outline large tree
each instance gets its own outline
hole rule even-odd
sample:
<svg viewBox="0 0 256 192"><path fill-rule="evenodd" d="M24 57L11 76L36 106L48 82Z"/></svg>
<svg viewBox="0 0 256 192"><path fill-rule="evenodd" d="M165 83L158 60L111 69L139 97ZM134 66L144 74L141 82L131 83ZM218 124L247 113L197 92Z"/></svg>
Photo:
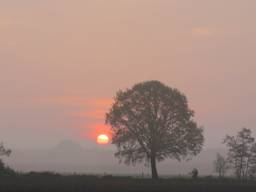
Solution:
<svg viewBox="0 0 256 192"><path fill-rule="evenodd" d="M116 145L118 150L115 155L117 157L122 161L123 160L127 164L145 161L151 163L152 178L157 180L158 176L156 165L156 162L169 158L180 160L184 159L189 160L192 156L196 155L201 151L204 139L203 134L203 129L198 127L196 123L193 119L194 113L188 106L188 103L186 97L176 89L171 88L158 81L147 81L135 85L130 89L122 90L117 93L114 103L110 110L106 116L106 123L111 125L112 135L113 133L112 143Z"/></svg>

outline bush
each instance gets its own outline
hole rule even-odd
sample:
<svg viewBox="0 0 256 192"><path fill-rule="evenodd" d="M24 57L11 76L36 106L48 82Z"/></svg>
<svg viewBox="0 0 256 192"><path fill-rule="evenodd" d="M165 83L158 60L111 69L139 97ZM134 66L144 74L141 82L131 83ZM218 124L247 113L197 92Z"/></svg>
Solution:
<svg viewBox="0 0 256 192"><path fill-rule="evenodd" d="M0 176L10 175L14 175L15 173L15 171L10 168L11 167L6 166L2 160L1 158L0 161Z"/></svg>
<svg viewBox="0 0 256 192"><path fill-rule="evenodd" d="M198 179L198 169L195 168L193 169L191 175L192 173L192 178L196 179L197 177Z"/></svg>

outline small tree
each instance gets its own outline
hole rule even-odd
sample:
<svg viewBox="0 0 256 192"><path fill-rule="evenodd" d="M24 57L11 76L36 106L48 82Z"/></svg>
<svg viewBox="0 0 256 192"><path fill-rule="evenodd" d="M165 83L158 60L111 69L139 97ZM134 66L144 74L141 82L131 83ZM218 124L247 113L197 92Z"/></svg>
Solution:
<svg viewBox="0 0 256 192"><path fill-rule="evenodd" d="M214 162L214 169L217 174L218 172L219 177L224 177L225 175L225 174L229 168L229 165L227 159L220 154L218 153L217 152L216 159Z"/></svg>
<svg viewBox="0 0 256 192"><path fill-rule="evenodd" d="M228 160L230 163L235 172L236 176L240 179L247 179L248 175L253 173L255 169L256 165L256 147L255 140L251 135L252 133L250 129L244 128L242 130L238 132L237 136L228 136L224 139L224 143L226 144L229 149L228 154Z"/></svg>
<svg viewBox="0 0 256 192"><path fill-rule="evenodd" d="M185 159L189 159L189 157L196 155L201 151L204 139L203 136L203 129L198 127L195 121L193 120L194 112L189 109L186 97L176 89L168 87L158 81L150 81L136 84L133 88L118 92L113 105L106 117L106 123L111 125L112 135L112 143L116 145L119 151L115 154L121 161L123 157L127 164L139 162L143 161L150 162L152 173L152 178L157 180L158 176L156 165L156 162L163 160L166 158L173 158L178 160Z"/></svg>

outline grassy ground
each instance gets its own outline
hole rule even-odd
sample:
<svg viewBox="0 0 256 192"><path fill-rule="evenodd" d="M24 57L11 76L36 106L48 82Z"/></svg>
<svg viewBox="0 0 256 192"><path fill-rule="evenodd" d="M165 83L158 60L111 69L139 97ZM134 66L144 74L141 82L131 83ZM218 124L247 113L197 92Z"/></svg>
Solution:
<svg viewBox="0 0 256 192"><path fill-rule="evenodd" d="M242 182L232 179L201 178L197 179L174 178L170 179L162 179L158 181L153 181L149 179L139 179L123 177L115 177L107 176L102 178L95 176L76 175L64 176L46 173L32 173L28 174L24 174L8 176L0 176L0 191L7 192L51 192L55 192L59 191L64 192L97 192L101 191L112 192L133 192L137 191L148 192L154 191L187 192L248 192L256 192L256 182L251 181L249 182Z"/></svg>

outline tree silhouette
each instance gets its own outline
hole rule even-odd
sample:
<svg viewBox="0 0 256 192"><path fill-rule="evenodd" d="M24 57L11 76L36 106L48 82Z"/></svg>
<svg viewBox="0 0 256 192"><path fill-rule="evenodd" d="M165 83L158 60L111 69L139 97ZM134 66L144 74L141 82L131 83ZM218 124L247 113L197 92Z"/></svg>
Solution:
<svg viewBox="0 0 256 192"><path fill-rule="evenodd" d="M115 154L121 161L123 160L127 164L145 161L151 163L152 178L157 180L158 176L156 162L169 158L180 160L184 159L189 160L192 156L196 155L201 151L204 139L203 136L203 129L198 127L196 123L193 119L194 112L189 109L186 97L177 90L166 86L158 81L149 81L137 84L130 89L118 92L113 105L106 117L106 123L111 125L111 129L113 134L112 143L116 145L118 150Z"/></svg>
<svg viewBox="0 0 256 192"><path fill-rule="evenodd" d="M224 177L225 175L225 174L229 168L229 164L226 158L221 155L222 154L217 153L216 156L216 160L214 162L214 169L217 174L218 172L219 177Z"/></svg>
<svg viewBox="0 0 256 192"><path fill-rule="evenodd" d="M256 145L255 140L252 136L252 133L250 129L244 128L242 130L238 132L237 136L228 136L224 139L224 143L226 144L229 149L228 154L228 159L234 170L236 175L239 179L247 179L249 175L255 174L256 172Z"/></svg>

